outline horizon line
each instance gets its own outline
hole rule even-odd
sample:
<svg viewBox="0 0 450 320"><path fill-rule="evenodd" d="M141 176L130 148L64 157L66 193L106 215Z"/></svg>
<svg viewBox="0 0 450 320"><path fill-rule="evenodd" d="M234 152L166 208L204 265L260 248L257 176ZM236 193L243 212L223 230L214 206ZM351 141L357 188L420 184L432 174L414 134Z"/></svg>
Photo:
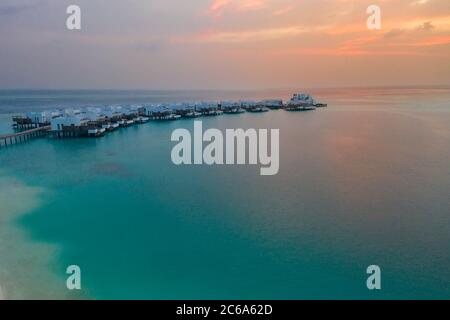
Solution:
<svg viewBox="0 0 450 320"><path fill-rule="evenodd" d="M226 92L255 91L282 90L295 90L300 88L305 89L317 90L318 89L365 89L390 88L401 88L405 89L420 88L446 88L450 89L450 84L406 84L404 85L356 85L334 86L326 86L322 87L318 86L300 86L296 87L292 86L265 88L207 88L203 89L195 88L170 88L172 89L164 88L0 88L0 92L11 91L132 91L136 92L155 91L178 92L209 92L213 91Z"/></svg>

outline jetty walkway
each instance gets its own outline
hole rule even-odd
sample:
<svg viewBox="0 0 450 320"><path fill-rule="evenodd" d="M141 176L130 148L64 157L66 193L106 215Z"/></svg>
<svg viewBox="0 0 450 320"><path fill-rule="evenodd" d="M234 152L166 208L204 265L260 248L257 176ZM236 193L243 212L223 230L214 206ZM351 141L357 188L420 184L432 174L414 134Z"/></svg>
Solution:
<svg viewBox="0 0 450 320"><path fill-rule="evenodd" d="M6 147L6 146L24 142L36 137L39 137L45 134L49 131L51 130L51 126L44 126L36 128L35 128L28 130L10 134L4 135L0 135L0 147Z"/></svg>

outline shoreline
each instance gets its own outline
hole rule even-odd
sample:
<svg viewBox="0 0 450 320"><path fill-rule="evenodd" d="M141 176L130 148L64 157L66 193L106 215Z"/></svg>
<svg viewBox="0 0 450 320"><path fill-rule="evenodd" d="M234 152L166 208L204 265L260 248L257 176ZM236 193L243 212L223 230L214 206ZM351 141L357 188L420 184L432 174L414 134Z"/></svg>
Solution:
<svg viewBox="0 0 450 320"><path fill-rule="evenodd" d="M52 266L55 261L58 250L56 245L44 243L31 239L26 230L17 225L17 219L28 214L41 205L41 196L45 191L39 188L28 186L0 170L0 191L0 201L5 209L0 217L0 254L3 258L0 262L0 300L17 299L40 299L61 297L59 287L64 288L63 284L59 286L60 279L52 271Z"/></svg>

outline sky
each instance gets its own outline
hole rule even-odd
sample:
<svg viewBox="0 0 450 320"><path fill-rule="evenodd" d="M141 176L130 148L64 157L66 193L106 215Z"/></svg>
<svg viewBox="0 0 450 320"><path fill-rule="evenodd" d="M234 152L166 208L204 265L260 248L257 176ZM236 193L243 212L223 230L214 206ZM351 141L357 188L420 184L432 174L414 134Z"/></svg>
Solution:
<svg viewBox="0 0 450 320"><path fill-rule="evenodd" d="M450 0L170 0L0 0L0 89L30 88L55 89L246 89L316 87L431 85L450 85ZM81 30L67 30L66 25L66 9L71 3L81 7ZM374 4L381 8L381 30L369 30L366 25L367 7Z"/></svg>

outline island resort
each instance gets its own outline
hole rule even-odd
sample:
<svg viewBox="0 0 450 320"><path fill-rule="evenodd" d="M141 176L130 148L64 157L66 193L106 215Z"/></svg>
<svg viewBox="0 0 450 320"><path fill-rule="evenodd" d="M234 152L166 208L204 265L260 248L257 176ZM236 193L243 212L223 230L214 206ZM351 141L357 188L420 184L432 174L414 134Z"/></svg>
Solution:
<svg viewBox="0 0 450 320"><path fill-rule="evenodd" d="M225 114L240 114L245 112L258 113L281 109L288 111L310 111L320 107L326 107L328 104L317 103L310 94L294 94L290 100L285 102L280 99L274 99L258 101L250 100L211 102L197 102L120 106L91 107L44 111L40 112L29 112L12 117L14 133L0 136L0 147L6 146L27 141L33 138L48 136L54 138L93 138L102 137L107 133L122 127L128 127L133 125L146 123L150 121L171 121L186 118L196 118L204 116L217 116Z"/></svg>

